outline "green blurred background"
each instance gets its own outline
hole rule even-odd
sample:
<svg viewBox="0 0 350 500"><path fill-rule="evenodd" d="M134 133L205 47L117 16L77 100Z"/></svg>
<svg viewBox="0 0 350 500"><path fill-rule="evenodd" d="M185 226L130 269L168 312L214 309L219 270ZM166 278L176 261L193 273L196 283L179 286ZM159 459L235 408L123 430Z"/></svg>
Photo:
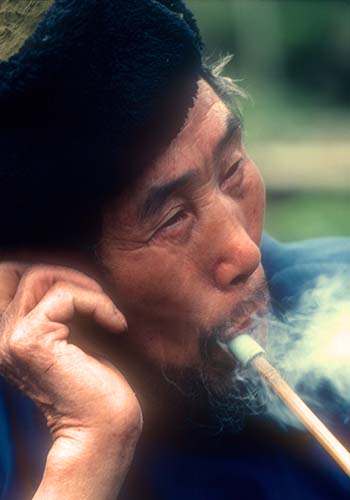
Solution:
<svg viewBox="0 0 350 500"><path fill-rule="evenodd" d="M323 236L350 235L350 3L337 1L186 0L195 15L206 45L206 54L214 58L229 53L235 55L224 72L237 80L250 97L242 103L245 128L245 141L250 153L262 171L267 187L266 229L274 236L284 241Z"/></svg>

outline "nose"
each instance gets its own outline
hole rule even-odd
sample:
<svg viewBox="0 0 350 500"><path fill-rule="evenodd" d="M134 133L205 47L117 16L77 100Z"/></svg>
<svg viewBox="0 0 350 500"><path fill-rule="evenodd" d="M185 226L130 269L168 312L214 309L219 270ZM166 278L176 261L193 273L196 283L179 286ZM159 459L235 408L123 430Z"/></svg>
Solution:
<svg viewBox="0 0 350 500"><path fill-rule="evenodd" d="M226 290L241 284L245 283L258 267L261 261L261 255L259 247L249 234L238 211L233 207L222 211L221 222L215 232L215 260L213 270L214 279L216 286L223 290Z"/></svg>

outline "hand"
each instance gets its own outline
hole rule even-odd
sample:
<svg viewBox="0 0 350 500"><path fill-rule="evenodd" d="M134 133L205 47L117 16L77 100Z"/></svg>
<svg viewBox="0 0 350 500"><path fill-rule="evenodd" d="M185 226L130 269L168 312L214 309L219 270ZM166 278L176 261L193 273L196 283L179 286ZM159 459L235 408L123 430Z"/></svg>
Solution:
<svg viewBox="0 0 350 500"><path fill-rule="evenodd" d="M77 271L63 267L39 265L31 267L14 263L0 264L0 307L3 312L0 323L0 372L30 397L41 409L46 417L53 439L53 445L50 451L43 481L35 498L115 498L130 464L135 446L141 430L141 411L135 395L119 371L107 362L89 355L76 346L68 342L69 324L76 314L88 315L101 326L117 335L127 328L125 319L96 281ZM67 470L72 478L72 465L77 472L69 482L72 490L67 489ZM91 488L91 478L97 487Z"/></svg>

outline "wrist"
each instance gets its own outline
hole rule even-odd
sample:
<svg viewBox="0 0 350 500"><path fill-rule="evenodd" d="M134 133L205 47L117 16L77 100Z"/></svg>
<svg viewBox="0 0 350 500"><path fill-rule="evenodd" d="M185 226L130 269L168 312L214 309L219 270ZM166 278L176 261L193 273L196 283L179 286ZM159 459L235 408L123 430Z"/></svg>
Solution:
<svg viewBox="0 0 350 500"><path fill-rule="evenodd" d="M48 455L43 478L34 499L39 500L49 498L53 500L63 498L68 500L83 499L115 499L123 483L131 464L139 434L133 430L128 433L112 432L94 432L78 429L66 431L65 435L56 439Z"/></svg>

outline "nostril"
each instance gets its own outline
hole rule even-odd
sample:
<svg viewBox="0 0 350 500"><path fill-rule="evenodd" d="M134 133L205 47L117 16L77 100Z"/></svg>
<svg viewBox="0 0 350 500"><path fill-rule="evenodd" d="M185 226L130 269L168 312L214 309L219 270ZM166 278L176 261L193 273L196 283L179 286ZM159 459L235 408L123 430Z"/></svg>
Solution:
<svg viewBox="0 0 350 500"><path fill-rule="evenodd" d="M242 284L244 284L248 279L250 275L248 274L241 274L234 278L235 279L231 280L230 285L232 286L236 286Z"/></svg>

